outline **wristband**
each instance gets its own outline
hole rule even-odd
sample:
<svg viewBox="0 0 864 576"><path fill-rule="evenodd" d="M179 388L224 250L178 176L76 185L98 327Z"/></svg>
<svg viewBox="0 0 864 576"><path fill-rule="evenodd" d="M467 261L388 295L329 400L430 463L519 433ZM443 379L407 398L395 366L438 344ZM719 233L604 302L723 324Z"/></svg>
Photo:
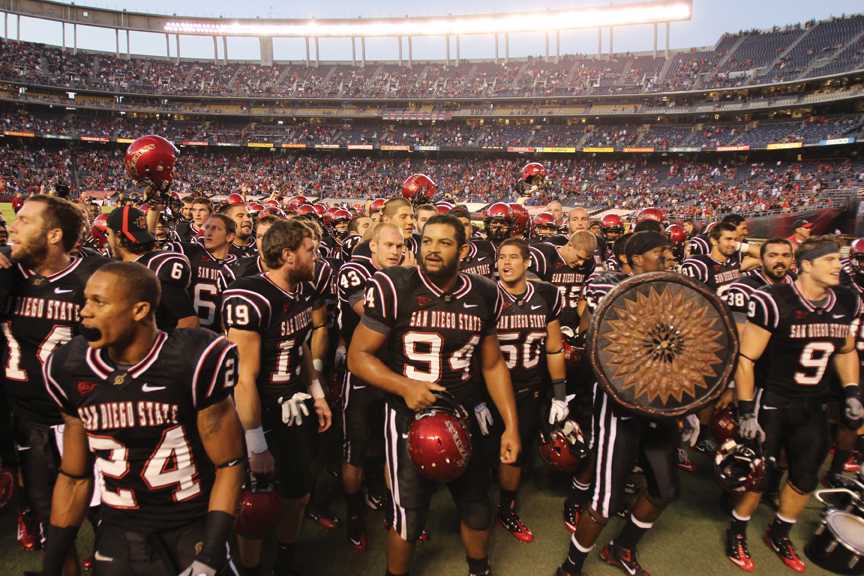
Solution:
<svg viewBox="0 0 864 576"><path fill-rule="evenodd" d="M738 400L737 404L738 406L739 415L742 417L748 416L752 416L755 412L755 400Z"/></svg>
<svg viewBox="0 0 864 576"><path fill-rule="evenodd" d="M236 521L232 515L222 511L208 511L205 522L203 548L196 558L205 564L219 571L224 565L226 561L226 544Z"/></svg>
<svg viewBox="0 0 864 576"><path fill-rule="evenodd" d="M316 358L312 360L313 367L318 373L322 372L323 368L323 363L321 359L320 358Z"/></svg>
<svg viewBox="0 0 864 576"><path fill-rule="evenodd" d="M312 380L312 381L308 388L309 394L316 400L320 399L325 398L325 394L319 380L316 378Z"/></svg>
<svg viewBox="0 0 864 576"><path fill-rule="evenodd" d="M566 380L562 379L552 381L552 385L553 397L557 400L566 401Z"/></svg>
<svg viewBox="0 0 864 576"><path fill-rule="evenodd" d="M263 427L260 426L250 430L246 430L244 434L248 453L253 454L259 454L267 451L268 449L266 439L264 434Z"/></svg>
<svg viewBox="0 0 864 576"><path fill-rule="evenodd" d="M856 398L860 399L860 388L858 384L849 384L843 387L844 397L847 399L852 398Z"/></svg>
<svg viewBox="0 0 864 576"><path fill-rule="evenodd" d="M62 576L65 559L69 551L73 547L80 526L59 527L52 524L49 524L46 536L46 546L43 558L43 565L42 576Z"/></svg>

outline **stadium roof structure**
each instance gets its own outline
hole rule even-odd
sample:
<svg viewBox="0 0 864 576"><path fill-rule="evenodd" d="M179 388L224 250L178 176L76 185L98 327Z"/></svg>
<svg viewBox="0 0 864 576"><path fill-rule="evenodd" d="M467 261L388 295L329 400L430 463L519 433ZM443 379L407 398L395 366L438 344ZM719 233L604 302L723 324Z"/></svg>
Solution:
<svg viewBox="0 0 864 576"><path fill-rule="evenodd" d="M126 51L129 55L129 31L165 34L166 55L170 56L170 35L175 35L176 59L180 58L180 36L208 36L213 38L214 60L218 58L217 38L222 38L224 58L227 62L227 37L257 37L261 45L261 63L273 63L273 38L304 38L306 43L306 60L310 62L310 40L315 44L315 60L318 61L318 40L322 38L350 38L352 42L352 60L357 63L356 42L360 43L360 62L365 63L365 38L388 37L398 40L399 61L403 62L403 39L407 40L408 62L413 62L412 38L420 36L439 36L445 39L446 60L450 62L451 38L456 41L456 61L460 59L460 37L472 35L487 35L494 38L495 59L499 60L500 38L504 37L504 58L509 59L510 33L533 32L545 34L546 58L550 57L550 34L555 34L555 55L560 57L560 33L567 30L598 29L598 52L602 52L602 29L607 28L609 53L614 51L614 31L616 27L635 25L654 25L654 52L658 47L658 25L665 24L665 48L668 54L670 22L691 20L692 14L692 0L645 0L624 4L585 6L556 10L422 17L331 19L236 19L189 17L122 11L42 0L0 0L0 9L4 14L4 37L8 38L9 15L17 16L17 39L20 39L21 17L61 22L62 26L62 46L66 47L66 24L72 25L73 39L71 48L77 50L77 25L115 29L115 52L120 53L119 33L126 32Z"/></svg>

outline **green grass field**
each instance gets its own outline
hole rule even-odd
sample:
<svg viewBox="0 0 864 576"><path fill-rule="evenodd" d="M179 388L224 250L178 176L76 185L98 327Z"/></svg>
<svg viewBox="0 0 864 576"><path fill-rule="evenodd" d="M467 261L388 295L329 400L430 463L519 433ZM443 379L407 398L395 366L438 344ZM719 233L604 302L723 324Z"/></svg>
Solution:
<svg viewBox="0 0 864 576"><path fill-rule="evenodd" d="M682 575L707 576L739 576L743 573L724 558L722 539L728 518L722 507L719 489L711 478L709 461L700 455L693 454L699 469L695 474L682 474L682 497L668 509L641 543L639 550L642 564L656 576ZM561 521L564 478L549 478L541 471L535 471L534 480L525 483L520 506L523 519L534 531L537 539L531 544L521 544L497 526L493 533L490 554L492 566L497 576L551 576L566 554L569 536ZM327 531L307 519L298 553L307 575L333 575L380 576L385 572L383 513L370 513L367 520L370 542L368 552L361 554L354 553L345 541L343 528ZM434 499L428 526L432 534L431 542L418 546L414 574L430 576L467 574L463 551L458 536L456 511L446 490L440 490ZM0 516L0 575L15 575L38 568L38 554L24 552L16 545L14 517L8 510ZM774 510L764 503L754 516L750 530L751 551L757 566L756 574L771 575L793 574L761 542L761 533L773 517ZM600 547L619 531L622 521L615 518L605 531L586 565L586 573L596 576L623 574L603 564L596 555ZM793 532L793 538L803 556L803 548L816 526L821 508L813 502ZM85 530L79 540L79 551L90 551L90 530ZM807 575L829 574L816 567L808 561ZM343 515L342 498L338 497L334 509Z"/></svg>
<svg viewBox="0 0 864 576"><path fill-rule="evenodd" d="M12 208L11 203L0 203L0 214L7 223L11 223L14 218L14 212Z"/></svg>

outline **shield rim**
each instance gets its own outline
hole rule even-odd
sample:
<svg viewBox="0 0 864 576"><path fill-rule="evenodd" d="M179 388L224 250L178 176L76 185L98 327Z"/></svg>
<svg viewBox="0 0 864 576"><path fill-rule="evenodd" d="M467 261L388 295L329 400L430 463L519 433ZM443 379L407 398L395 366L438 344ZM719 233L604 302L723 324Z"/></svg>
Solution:
<svg viewBox="0 0 864 576"><path fill-rule="evenodd" d="M667 271L659 271L634 275L614 287L601 301L596 311L592 314L589 335L586 341L587 352L596 380L618 405L637 413L651 417L676 418L697 412L717 400L726 389L735 369L739 352L739 339L736 326L728 309L722 299L705 285L679 273ZM610 383L605 371L599 361L599 354L596 343L599 326L606 311L615 301L620 293L626 292L632 287L649 283L659 281L682 284L699 292L711 303L718 312L723 323L730 335L731 352L730 357L733 361L727 362L712 388L702 398L687 405L672 409L661 409L641 405L624 399Z"/></svg>

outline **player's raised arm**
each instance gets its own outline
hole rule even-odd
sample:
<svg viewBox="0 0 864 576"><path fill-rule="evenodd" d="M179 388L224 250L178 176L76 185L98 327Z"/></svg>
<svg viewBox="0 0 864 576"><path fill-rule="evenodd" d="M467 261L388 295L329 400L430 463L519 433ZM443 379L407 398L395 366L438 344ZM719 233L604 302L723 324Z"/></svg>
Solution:
<svg viewBox="0 0 864 576"><path fill-rule="evenodd" d="M45 551L43 559L43 575L50 576L63 574L63 564L68 553L73 547L80 526L83 521L89 503L92 473L92 464L90 460L86 432L80 419L62 413L64 419L63 446L63 454L59 473L54 486L51 509L50 523L47 530Z"/></svg>

